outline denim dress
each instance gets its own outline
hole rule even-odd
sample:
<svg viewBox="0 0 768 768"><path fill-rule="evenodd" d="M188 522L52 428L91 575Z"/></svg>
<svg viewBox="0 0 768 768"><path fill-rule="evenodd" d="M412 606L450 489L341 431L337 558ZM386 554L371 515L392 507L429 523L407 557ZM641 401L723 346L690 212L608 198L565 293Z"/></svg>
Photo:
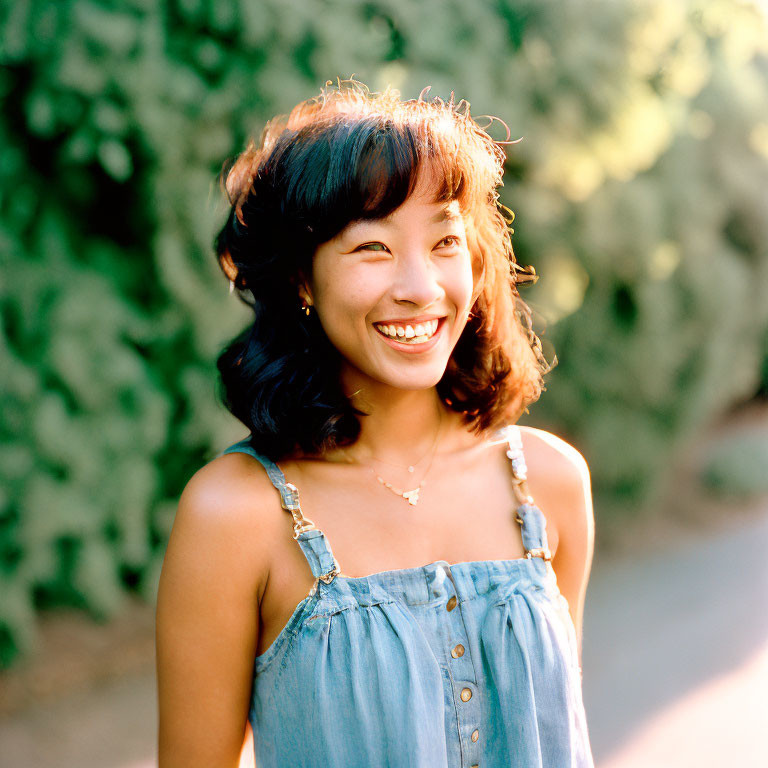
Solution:
<svg viewBox="0 0 768 768"><path fill-rule="evenodd" d="M526 558L453 563L440 560L418 567L386 571L359 578L344 577L326 536L302 515L297 491L275 463L253 451L247 438L222 452L247 452L260 461L280 494L282 507L294 517L294 535L316 580L310 593L297 606L285 627L267 650L255 658L249 718L253 730L256 768L473 768L593 768L584 708L576 636L566 600L559 591L547 543L545 518L530 496L518 506L514 518L521 526ZM524 482L526 472L518 426L500 429L495 442L507 441L513 482Z"/></svg>

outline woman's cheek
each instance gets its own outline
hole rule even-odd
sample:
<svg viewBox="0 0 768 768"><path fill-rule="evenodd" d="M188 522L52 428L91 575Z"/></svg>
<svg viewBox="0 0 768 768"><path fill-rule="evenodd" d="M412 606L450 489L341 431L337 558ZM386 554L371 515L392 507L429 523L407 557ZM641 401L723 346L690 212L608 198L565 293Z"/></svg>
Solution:
<svg viewBox="0 0 768 768"><path fill-rule="evenodd" d="M477 276L473 267L472 258L467 250L461 260L462 268L454 271L446 277L446 284L450 286L450 297L460 313L469 310L475 283L479 276L479 271Z"/></svg>

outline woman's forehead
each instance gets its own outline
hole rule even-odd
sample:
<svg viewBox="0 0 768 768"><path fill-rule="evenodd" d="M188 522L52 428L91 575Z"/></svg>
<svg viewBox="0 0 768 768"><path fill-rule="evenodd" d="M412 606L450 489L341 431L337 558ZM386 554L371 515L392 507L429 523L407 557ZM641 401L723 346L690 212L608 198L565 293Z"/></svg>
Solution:
<svg viewBox="0 0 768 768"><path fill-rule="evenodd" d="M379 218L358 219L350 222L343 232L348 233L367 226L380 225L390 225L395 222L404 205L410 202L420 204L423 208L426 224L431 225L437 225L447 222L458 222L463 220L458 200L442 201L433 196L411 194L402 205L386 216Z"/></svg>

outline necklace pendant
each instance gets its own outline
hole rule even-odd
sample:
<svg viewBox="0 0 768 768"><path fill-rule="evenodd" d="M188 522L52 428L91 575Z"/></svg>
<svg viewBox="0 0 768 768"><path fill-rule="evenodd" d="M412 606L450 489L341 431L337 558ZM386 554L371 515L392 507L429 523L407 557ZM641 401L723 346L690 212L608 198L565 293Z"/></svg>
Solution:
<svg viewBox="0 0 768 768"><path fill-rule="evenodd" d="M414 506L418 503L418 499L420 488L417 488L412 490L403 492L402 495L404 498L408 500L409 504Z"/></svg>

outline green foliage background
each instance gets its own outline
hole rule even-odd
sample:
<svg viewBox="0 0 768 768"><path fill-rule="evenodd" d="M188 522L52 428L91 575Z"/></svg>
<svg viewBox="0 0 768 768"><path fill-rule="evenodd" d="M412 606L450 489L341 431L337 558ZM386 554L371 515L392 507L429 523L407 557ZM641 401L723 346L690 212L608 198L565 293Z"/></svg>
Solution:
<svg viewBox="0 0 768 768"><path fill-rule="evenodd" d="M152 599L178 495L191 474L243 431L215 400L216 351L249 319L233 299L212 255L211 240L224 209L214 180L221 167L270 117L315 94L325 80L354 75L377 91L390 82L411 98L429 84L434 95L469 99L473 113L499 115L524 142L510 147L504 202L516 212L515 252L544 276L527 295L559 364L527 421L555 430L578 446L590 461L599 515L640 513L651 503L671 457L712 418L766 386L768 327L768 40L764 15L737 0L668 3L661 0L473 0L358 2L350 0L114 0L6 0L0 7L0 264L0 344L3 390L0 406L0 667L35 647L35 612L67 604L108 619L132 590Z"/></svg>

